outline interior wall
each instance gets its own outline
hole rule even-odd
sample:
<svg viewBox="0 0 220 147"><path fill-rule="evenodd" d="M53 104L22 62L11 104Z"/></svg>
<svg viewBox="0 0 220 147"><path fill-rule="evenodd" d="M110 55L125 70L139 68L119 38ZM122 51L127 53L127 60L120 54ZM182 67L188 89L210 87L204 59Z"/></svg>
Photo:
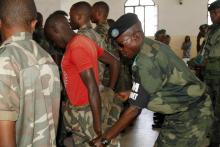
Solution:
<svg viewBox="0 0 220 147"><path fill-rule="evenodd" d="M41 14L42 13L44 20L44 22L46 18L52 13L57 10L60 10L61 8L61 0L34 0L37 8L37 12L38 10Z"/></svg>

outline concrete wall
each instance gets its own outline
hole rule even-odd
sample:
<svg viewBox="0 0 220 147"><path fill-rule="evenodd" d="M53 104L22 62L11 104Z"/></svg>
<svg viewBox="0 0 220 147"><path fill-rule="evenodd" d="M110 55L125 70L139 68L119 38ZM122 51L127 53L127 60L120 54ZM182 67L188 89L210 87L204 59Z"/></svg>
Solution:
<svg viewBox="0 0 220 147"><path fill-rule="evenodd" d="M207 22L207 6L208 0L183 0L183 4L181 6L178 1L179 0L152 0L159 6L158 9L158 25L159 23L158 29L166 29L168 34L170 34L172 38L171 42L171 46L173 50L177 53L177 55L181 57L182 55L182 51L180 50L182 42L183 42L185 35L189 35L191 36L192 44L192 56L196 56L196 37L198 32L198 28L200 24L208 23ZM109 4L110 8L110 11L109 18L117 19L120 16L124 14L124 5L126 1L127 0L102 0ZM67 11L65 12L69 12L69 9L73 3L80 1L81 0L60 0L61 2L61 9ZM91 4L100 0L85 0ZM51 1L53 0L49 0L47 1ZM37 0L40 1L42 0Z"/></svg>

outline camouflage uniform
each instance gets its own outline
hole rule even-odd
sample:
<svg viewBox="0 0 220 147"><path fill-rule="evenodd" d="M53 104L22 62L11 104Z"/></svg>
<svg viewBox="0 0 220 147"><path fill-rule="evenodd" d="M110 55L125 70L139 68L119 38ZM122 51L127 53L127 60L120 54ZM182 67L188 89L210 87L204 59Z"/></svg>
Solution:
<svg viewBox="0 0 220 147"><path fill-rule="evenodd" d="M163 124L158 138L155 145L159 147L201 147L203 141L206 136L212 122L212 113L211 100L206 93L206 87L186 66L184 62L175 55L167 45L146 38L138 55L137 55L132 68L133 72L133 84L132 91L129 97L130 103L141 108L146 108L155 112L161 113L165 115L165 120Z"/></svg>
<svg viewBox="0 0 220 147"><path fill-rule="evenodd" d="M0 120L16 121L16 145L19 147L55 147L56 145L55 139L58 120L60 101L60 83L58 67L48 53L39 46L36 42L32 40L32 35L29 33L22 32L14 35L4 42L0 48L0 81L1 85L0 92Z"/></svg>
<svg viewBox="0 0 220 147"><path fill-rule="evenodd" d="M211 97L213 103L214 113L214 121L211 136L211 141L214 143L220 144L220 139L219 141L220 135L220 25L212 25L208 33L206 47L205 45L206 52L205 56L207 64L206 65L205 70L205 74L204 79L209 89L209 93Z"/></svg>

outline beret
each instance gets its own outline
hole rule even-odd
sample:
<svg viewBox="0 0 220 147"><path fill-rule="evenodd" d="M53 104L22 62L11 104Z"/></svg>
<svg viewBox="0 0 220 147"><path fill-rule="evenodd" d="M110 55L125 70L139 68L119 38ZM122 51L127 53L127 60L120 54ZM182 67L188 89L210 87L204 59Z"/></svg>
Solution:
<svg viewBox="0 0 220 147"><path fill-rule="evenodd" d="M220 8L220 0L217 0L210 4L209 8L208 6L208 11L210 11L214 10L218 8Z"/></svg>
<svg viewBox="0 0 220 147"><path fill-rule="evenodd" d="M138 22L139 22L139 20L136 14L132 13L128 13L123 15L117 20L116 21L116 22L112 24L113 25L109 28L108 35L110 38L115 39L118 37L124 32Z"/></svg>
<svg viewBox="0 0 220 147"><path fill-rule="evenodd" d="M208 24L204 24L200 25L199 29L202 30L200 29L205 29L209 27Z"/></svg>

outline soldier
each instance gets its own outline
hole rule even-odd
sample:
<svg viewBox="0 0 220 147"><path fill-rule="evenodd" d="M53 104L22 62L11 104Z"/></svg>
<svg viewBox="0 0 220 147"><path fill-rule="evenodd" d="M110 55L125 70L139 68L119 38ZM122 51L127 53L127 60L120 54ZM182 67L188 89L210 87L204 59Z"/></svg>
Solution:
<svg viewBox="0 0 220 147"><path fill-rule="evenodd" d="M36 8L33 0L0 0L0 27L2 39L4 41L0 48L0 86L1 84L0 93L0 147L26 147L30 146L37 147L56 147L56 132L58 120L60 101L60 84L58 68L49 54L38 45L32 38L32 33L34 30L36 22Z"/></svg>
<svg viewBox="0 0 220 147"><path fill-rule="evenodd" d="M96 42L98 45L107 51L108 45L108 43L96 32L93 29L90 22L91 11L92 9L89 3L88 3L84 1L83 1L73 4L70 10L70 23L72 27L73 30L79 29L77 34L82 34ZM112 74L114 74L112 71L112 67L108 65L106 66L105 65L101 63L101 65L99 62L99 76L101 83L100 87L101 95L106 97L107 100L108 98L110 103L104 104L108 110L112 112L111 116L112 116L110 120L108 121L112 126L112 121L116 121L119 117L121 110L121 106L122 102L118 99L114 99L114 91L111 89L115 89L115 85L117 81L118 78L116 79L113 78ZM110 74L106 75L107 77L108 75L108 83L104 85L104 78L103 78L105 67L108 67Z"/></svg>
<svg viewBox="0 0 220 147"><path fill-rule="evenodd" d="M102 128L105 128L108 116L104 106L103 105L101 109L101 103L105 103L109 99L104 99L107 97L103 97L102 101L100 101L100 94L98 88L99 83L98 72L98 58L107 64L112 64L111 66L113 70L113 76L117 77L118 73L119 65L118 61L110 54L98 46L95 42L84 36L75 34L71 29L68 21L63 15L57 14L52 14L47 20L45 24L45 32L47 37L56 44L59 48L66 48L62 62L63 77L66 90L68 96L68 100L66 110L64 111L65 121L68 130L72 131L73 135L74 141L77 147L89 146L88 142L92 137L96 136L100 136L102 133Z"/></svg>
<svg viewBox="0 0 220 147"><path fill-rule="evenodd" d="M218 147L220 144L220 139L219 141L220 135L220 51L220 1L215 1L209 6L208 10L210 13L211 19L213 23L210 27L206 38L207 42L204 47L205 51L205 61L206 59L204 80L207 85L208 85L209 89L209 93L211 97L213 103L214 111L214 121L211 136L211 140L210 147Z"/></svg>
<svg viewBox="0 0 220 147"><path fill-rule="evenodd" d="M212 117L211 101L206 92L206 85L199 80L195 76L188 68L182 60L178 57L175 54L167 45L144 37L140 22L136 14L129 13L120 17L109 30L109 35L117 41L123 47L121 50L122 54L130 58L136 56L132 69L133 71L133 84L132 91L129 96L129 100L131 105L116 123L100 137L95 139L90 143L97 147L101 147L108 144L111 139L118 135L120 131L127 127L129 123L131 123L135 117L142 108L146 108L152 111L161 113L165 115L165 119L158 138L154 146L163 147L186 147L190 146L197 147L201 147L201 146L210 128Z"/></svg>
<svg viewBox="0 0 220 147"><path fill-rule="evenodd" d="M160 29L162 30L158 30L155 34L155 40L162 42L166 44L166 30L164 29Z"/></svg>

